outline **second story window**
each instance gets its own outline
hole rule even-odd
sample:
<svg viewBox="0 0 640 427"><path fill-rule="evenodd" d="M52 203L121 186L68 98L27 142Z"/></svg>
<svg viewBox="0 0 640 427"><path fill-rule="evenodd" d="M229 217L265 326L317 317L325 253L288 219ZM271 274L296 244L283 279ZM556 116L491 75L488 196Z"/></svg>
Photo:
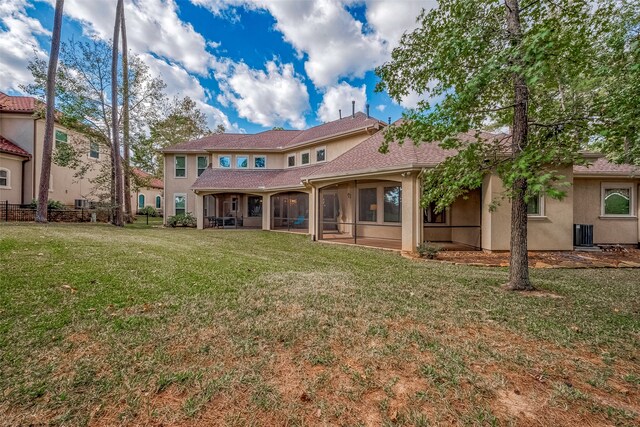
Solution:
<svg viewBox="0 0 640 427"><path fill-rule="evenodd" d="M316 162L324 162L326 159L326 148L316 149Z"/></svg>
<svg viewBox="0 0 640 427"><path fill-rule="evenodd" d="M184 156L176 156L175 159L175 177L178 178L186 177L186 157Z"/></svg>
<svg viewBox="0 0 640 427"><path fill-rule="evenodd" d="M99 153L100 155L99 148L99 144L96 142L90 142L89 147L89 157L95 159L99 159Z"/></svg>
<svg viewBox="0 0 640 427"><path fill-rule="evenodd" d="M197 176L200 176L206 169L208 165L208 160L206 156L198 156L197 159Z"/></svg>
<svg viewBox="0 0 640 427"><path fill-rule="evenodd" d="M266 168L266 156L254 156L254 168Z"/></svg>
<svg viewBox="0 0 640 427"><path fill-rule="evenodd" d="M230 168L231 166L231 157L229 156L219 156L219 167L222 168Z"/></svg>
<svg viewBox="0 0 640 427"><path fill-rule="evenodd" d="M296 157L295 159L295 154L291 154L293 155L289 155L287 159L287 163L288 167L294 167L296 162L295 163Z"/></svg>
<svg viewBox="0 0 640 427"><path fill-rule="evenodd" d="M68 134L59 130L55 130L55 145L56 147L60 145L61 144L66 144L68 141Z"/></svg>
<svg viewBox="0 0 640 427"><path fill-rule="evenodd" d="M247 168L248 166L248 157L246 156L236 156L236 167L239 168Z"/></svg>
<svg viewBox="0 0 640 427"><path fill-rule="evenodd" d="M304 165L309 164L310 162L310 154L309 152L305 152L301 154L301 164Z"/></svg>

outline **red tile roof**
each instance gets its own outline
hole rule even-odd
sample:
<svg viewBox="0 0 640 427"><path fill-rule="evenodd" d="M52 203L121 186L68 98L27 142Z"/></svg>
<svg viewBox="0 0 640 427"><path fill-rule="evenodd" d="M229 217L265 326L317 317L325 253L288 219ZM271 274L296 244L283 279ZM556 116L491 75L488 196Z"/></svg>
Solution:
<svg viewBox="0 0 640 427"><path fill-rule="evenodd" d="M0 153L6 153L26 158L30 158L31 156L29 153L9 140L0 135Z"/></svg>
<svg viewBox="0 0 640 427"><path fill-rule="evenodd" d="M36 109L37 104L39 101L32 97L18 96L11 96L4 93L0 91L0 112L30 113L33 113Z"/></svg>
<svg viewBox="0 0 640 427"><path fill-rule="evenodd" d="M590 163L589 165L574 165L573 170L575 175L602 175L625 176L631 176L640 177L640 167L628 164L618 164L608 161L604 156L598 157L594 159L593 156L599 156L599 154L594 153L588 154L586 156Z"/></svg>
<svg viewBox="0 0 640 427"><path fill-rule="evenodd" d="M326 123L304 130L270 130L255 134L215 134L196 140L182 143L166 148L163 152L175 152L217 150L241 150L246 149L269 150L281 150L290 148L317 140L352 132L358 131L377 126L383 126L385 124L360 112L352 116Z"/></svg>
<svg viewBox="0 0 640 427"><path fill-rule="evenodd" d="M434 167L456 152L452 150L445 150L436 143L423 143L417 146L410 140L405 140L403 144L394 143L390 144L388 153L382 154L378 150L384 140L384 132L379 132L320 168L311 175L305 176L311 180L333 176L342 176L406 168L423 167ZM479 136L487 140L496 139L504 139L507 135L482 132ZM457 138L470 142L476 141L475 132L469 132Z"/></svg>
<svg viewBox="0 0 640 427"><path fill-rule="evenodd" d="M195 182L191 188L195 190L260 190L303 187L302 177L311 174L315 170L319 168L319 165L313 165L282 170L280 169L271 169L259 170L253 169L245 170L233 169L211 168L206 169Z"/></svg>
<svg viewBox="0 0 640 427"><path fill-rule="evenodd" d="M133 168L132 173L138 177L143 182L145 187L152 188L163 189L164 187L163 181L153 176L152 175L137 168Z"/></svg>

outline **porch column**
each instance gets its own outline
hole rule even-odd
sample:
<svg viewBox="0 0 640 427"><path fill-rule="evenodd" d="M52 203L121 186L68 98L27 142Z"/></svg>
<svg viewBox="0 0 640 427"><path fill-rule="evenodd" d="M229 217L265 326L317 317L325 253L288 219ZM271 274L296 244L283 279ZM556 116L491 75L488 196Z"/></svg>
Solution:
<svg viewBox="0 0 640 427"><path fill-rule="evenodd" d="M266 194L262 196L262 230L271 230L271 211L272 213L271 204L271 194Z"/></svg>
<svg viewBox="0 0 640 427"><path fill-rule="evenodd" d="M317 222L316 219L318 216L318 212L317 199L318 195L317 191L315 187L311 187L311 191L309 195L309 206L308 227L308 231L312 240L315 241L316 239Z"/></svg>
<svg viewBox="0 0 640 427"><path fill-rule="evenodd" d="M196 195L195 206L196 215L197 223L197 229L203 229L204 227L204 197L203 195L196 192L195 195Z"/></svg>
<svg viewBox="0 0 640 427"><path fill-rule="evenodd" d="M419 202L417 195L417 182L415 173L407 172L402 176L402 246L401 244L402 251L411 252L415 252L418 244L419 233L416 232L419 218L418 214Z"/></svg>

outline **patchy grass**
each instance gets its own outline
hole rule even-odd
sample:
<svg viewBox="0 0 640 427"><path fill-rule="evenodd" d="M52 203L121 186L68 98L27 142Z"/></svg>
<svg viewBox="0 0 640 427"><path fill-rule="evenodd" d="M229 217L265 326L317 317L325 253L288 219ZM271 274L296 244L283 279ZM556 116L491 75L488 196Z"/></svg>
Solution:
<svg viewBox="0 0 640 427"><path fill-rule="evenodd" d="M390 252L313 243L303 236L258 231L167 229L135 225L121 230L103 225L0 225L0 377L2 425L354 425L419 426L444 424L465 425L638 425L640 409L640 284L637 270L532 270L536 286L546 292L536 297L501 291L507 270L459 266L408 260Z"/></svg>

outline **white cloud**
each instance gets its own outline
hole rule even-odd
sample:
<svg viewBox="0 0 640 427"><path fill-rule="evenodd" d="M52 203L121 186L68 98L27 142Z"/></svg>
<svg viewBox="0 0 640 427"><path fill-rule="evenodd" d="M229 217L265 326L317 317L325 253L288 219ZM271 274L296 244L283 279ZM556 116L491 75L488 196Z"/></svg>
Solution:
<svg viewBox="0 0 640 427"><path fill-rule="evenodd" d="M352 86L345 82L339 84L328 89L325 93L322 101L318 110L318 119L324 122L335 120L339 118L339 110L342 110L342 117L352 114L352 101L355 101L355 107L356 111L361 111L365 108L366 100L366 84L359 87Z"/></svg>
<svg viewBox="0 0 640 427"><path fill-rule="evenodd" d="M382 112L386 109L386 105L382 104L380 104L375 107L378 111Z"/></svg>
<svg viewBox="0 0 640 427"><path fill-rule="evenodd" d="M236 123L231 123L226 115L220 110L205 102L209 95L196 77L190 74L183 68L176 64L169 63L162 59L156 58L149 54L141 54L140 56L149 67L152 74L160 76L167 85L166 92L171 97L175 96L182 97L188 96L195 101L199 109L207 115L209 127L213 129L219 124L223 124L228 132L236 132L241 131Z"/></svg>
<svg viewBox="0 0 640 427"><path fill-rule="evenodd" d="M47 54L40 46L36 38L37 35L47 35L51 33L45 29L38 20L27 16L27 7L31 7L26 0L3 0L0 4L0 20L6 29L0 29L0 90L7 91L13 90L18 92L20 84L28 84L33 81L31 73L27 68L28 62L33 59L34 54L42 58L47 58Z"/></svg>
<svg viewBox="0 0 640 427"><path fill-rule="evenodd" d="M278 64L274 61L268 61L265 65L267 71L252 69L244 63L235 63L231 61L226 61L223 67L216 68L216 77L223 92L217 99L224 105L232 104L240 116L252 122L267 127L283 125L287 123L294 128L300 129L306 126L304 114L309 108L309 97L307 89L300 76L295 73L292 64Z"/></svg>
<svg viewBox="0 0 640 427"><path fill-rule="evenodd" d="M437 6L437 0L366 0L366 14L367 22L372 28L388 45L390 49L397 46L400 39L403 33L412 31L418 27L416 20L423 8L428 10Z"/></svg>
<svg viewBox="0 0 640 427"><path fill-rule="evenodd" d="M195 31L192 25L181 20L178 15L178 9L174 0L146 0L142 1L125 1L125 11L128 45L131 50L138 53L145 52L152 52L173 62L180 63L186 70L206 76L212 63L215 59L206 49L207 45L206 41L202 35ZM112 0L66 0L64 10L66 15L80 22L86 35L106 40L112 39L113 35L116 2ZM49 0L52 5L54 0Z"/></svg>

